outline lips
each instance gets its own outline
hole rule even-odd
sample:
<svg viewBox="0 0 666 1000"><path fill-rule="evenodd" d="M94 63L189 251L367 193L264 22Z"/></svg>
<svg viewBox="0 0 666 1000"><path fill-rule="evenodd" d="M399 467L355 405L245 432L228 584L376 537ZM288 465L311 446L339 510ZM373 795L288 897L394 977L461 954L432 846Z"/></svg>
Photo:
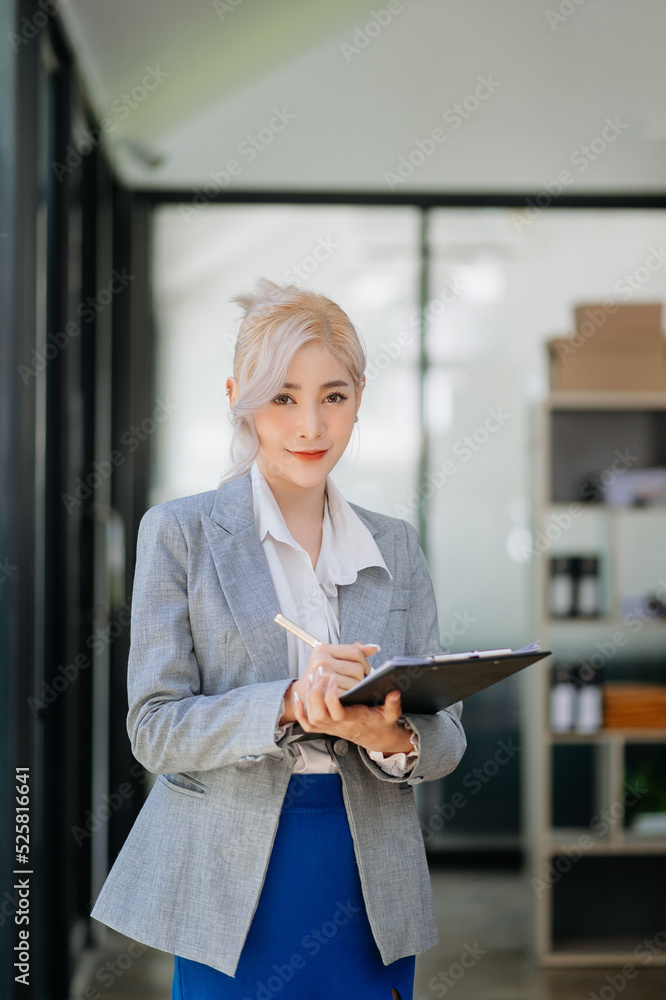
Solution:
<svg viewBox="0 0 666 1000"><path fill-rule="evenodd" d="M294 451L290 451L291 454L300 459L306 461L315 461L320 459L327 453L328 449L323 450L313 451L302 451L298 452Z"/></svg>

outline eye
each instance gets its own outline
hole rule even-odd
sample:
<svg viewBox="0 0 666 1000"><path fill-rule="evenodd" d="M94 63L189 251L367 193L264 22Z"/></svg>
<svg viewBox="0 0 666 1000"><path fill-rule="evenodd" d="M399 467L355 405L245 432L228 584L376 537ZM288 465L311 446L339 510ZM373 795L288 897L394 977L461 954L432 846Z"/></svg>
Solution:
<svg viewBox="0 0 666 1000"><path fill-rule="evenodd" d="M286 405L279 401L283 400L287 400L288 401L292 398L287 395L283 393L278 396L272 401L278 405Z"/></svg>
<svg viewBox="0 0 666 1000"><path fill-rule="evenodd" d="M343 401L349 398L345 395L339 392L333 392L327 397L325 398L330 399L333 397L339 397L339 399Z"/></svg>

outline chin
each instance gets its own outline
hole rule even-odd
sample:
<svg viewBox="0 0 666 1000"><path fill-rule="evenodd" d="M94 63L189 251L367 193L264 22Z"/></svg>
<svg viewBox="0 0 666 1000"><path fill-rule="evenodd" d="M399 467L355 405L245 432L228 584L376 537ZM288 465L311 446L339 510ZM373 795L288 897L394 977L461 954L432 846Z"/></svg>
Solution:
<svg viewBox="0 0 666 1000"><path fill-rule="evenodd" d="M328 475L335 466L341 456L337 452L332 455L334 449L330 449L326 456L320 460L315 462L302 461L285 449L270 456L263 456L262 461L269 473L284 480L306 488L310 488L325 482Z"/></svg>
<svg viewBox="0 0 666 1000"><path fill-rule="evenodd" d="M331 458L329 454L317 462L304 462L293 456L287 455L283 476L305 486L313 486L325 482L326 478L337 462L339 456Z"/></svg>

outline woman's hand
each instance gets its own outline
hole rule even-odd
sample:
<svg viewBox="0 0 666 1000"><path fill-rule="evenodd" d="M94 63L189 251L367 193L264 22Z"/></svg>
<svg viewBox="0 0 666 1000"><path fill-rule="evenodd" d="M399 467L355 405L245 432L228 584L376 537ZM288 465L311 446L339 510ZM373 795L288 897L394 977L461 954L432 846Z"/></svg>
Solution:
<svg viewBox="0 0 666 1000"><path fill-rule="evenodd" d="M278 722L281 724L296 721L294 709L296 693L304 702L319 666L327 677L334 675L339 693L349 689L370 672L371 666L364 652L372 655L381 648L376 644L365 644L358 642L353 644L321 644L315 648L310 656L305 672L299 679L291 683L285 694L285 712Z"/></svg>
<svg viewBox="0 0 666 1000"><path fill-rule="evenodd" d="M317 654L323 652L323 661L312 671L309 664L305 674L291 686L295 719L305 732L318 732L346 739L370 750L378 750L388 753L400 751L407 752L413 748L406 729L396 724L401 712L401 696L398 690L389 692L382 706L357 705L343 706L339 700L339 689L348 690L369 671L369 665L361 650L369 647L357 643L352 646L320 646L312 653L311 662L318 659Z"/></svg>

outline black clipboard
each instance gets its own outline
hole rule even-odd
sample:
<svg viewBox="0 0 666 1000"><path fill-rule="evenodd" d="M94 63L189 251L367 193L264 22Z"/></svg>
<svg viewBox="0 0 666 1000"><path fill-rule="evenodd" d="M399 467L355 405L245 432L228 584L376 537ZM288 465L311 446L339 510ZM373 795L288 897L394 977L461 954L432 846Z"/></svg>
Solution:
<svg viewBox="0 0 666 1000"><path fill-rule="evenodd" d="M433 714L490 686L551 655L551 650L540 650L537 642L520 649L481 650L416 657L395 657L385 662L340 696L340 702L344 705L360 704L375 705L383 704L387 691L398 688L401 692L401 708L403 713ZM305 733L296 721L292 733L301 737L299 741L321 738L323 734Z"/></svg>

